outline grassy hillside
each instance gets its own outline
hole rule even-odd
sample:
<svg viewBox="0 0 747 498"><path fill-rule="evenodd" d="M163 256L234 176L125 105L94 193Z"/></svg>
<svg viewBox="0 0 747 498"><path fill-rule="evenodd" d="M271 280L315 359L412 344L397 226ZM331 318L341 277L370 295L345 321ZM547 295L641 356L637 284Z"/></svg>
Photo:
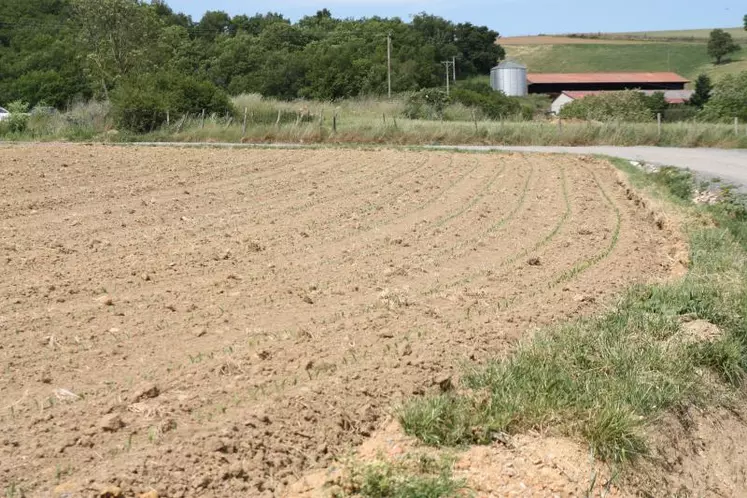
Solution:
<svg viewBox="0 0 747 498"><path fill-rule="evenodd" d="M627 71L673 71L692 79L701 73L707 73L717 78L721 75L747 70L747 44L737 53L732 55L730 62L717 66L713 64L706 52L706 45L702 42L652 42L621 44L602 39L594 40L586 39L587 43L559 44L550 43L542 44L533 43L521 45L509 44L504 46L508 57L526 64L531 72L594 72Z"/></svg>
<svg viewBox="0 0 747 498"><path fill-rule="evenodd" d="M695 29L693 30L680 30L662 31L644 32L612 33L601 36L605 38L618 38L651 40L664 39L674 39L700 41L705 42L709 37L711 29ZM730 33L734 39L740 42L747 42L747 31L740 27L735 28L724 28L724 30Z"/></svg>

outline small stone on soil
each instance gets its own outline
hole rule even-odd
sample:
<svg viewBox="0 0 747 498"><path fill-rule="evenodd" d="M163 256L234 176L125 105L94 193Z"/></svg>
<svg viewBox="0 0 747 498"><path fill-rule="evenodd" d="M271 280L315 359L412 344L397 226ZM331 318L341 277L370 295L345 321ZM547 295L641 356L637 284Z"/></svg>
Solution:
<svg viewBox="0 0 747 498"><path fill-rule="evenodd" d="M146 399L151 399L159 396L160 392L159 388L155 384L149 383L141 386L135 391L132 398L133 402L137 402Z"/></svg>
<svg viewBox="0 0 747 498"><path fill-rule="evenodd" d="M124 427L125 424L119 415L115 414L110 414L105 416L101 419L98 426L106 432L115 432Z"/></svg>
<svg viewBox="0 0 747 498"><path fill-rule="evenodd" d="M408 356L412 354L412 348L410 344L406 343L404 344L398 348L399 355L403 357Z"/></svg>
<svg viewBox="0 0 747 498"><path fill-rule="evenodd" d="M49 384L52 382L52 377L51 373L49 369L45 369L40 373L39 378L40 383Z"/></svg>
<svg viewBox="0 0 747 498"><path fill-rule="evenodd" d="M99 494L98 493L99 498L119 498L123 496L122 491L119 487L114 486L110 486L105 488L101 490Z"/></svg>
<svg viewBox="0 0 747 498"><path fill-rule="evenodd" d="M113 306L114 303L112 298L107 295L105 295L98 298L97 297L97 302L102 305L105 306Z"/></svg>

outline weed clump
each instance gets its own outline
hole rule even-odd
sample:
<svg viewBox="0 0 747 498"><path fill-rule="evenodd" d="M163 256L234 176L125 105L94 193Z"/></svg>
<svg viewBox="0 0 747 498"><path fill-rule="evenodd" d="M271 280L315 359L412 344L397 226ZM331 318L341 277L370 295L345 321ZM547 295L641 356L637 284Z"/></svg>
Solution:
<svg viewBox="0 0 747 498"><path fill-rule="evenodd" d="M425 455L412 455L396 462L389 462L380 459L372 463L352 466L347 476L343 479L342 486L346 496L354 495L364 498L445 498L464 496L464 482L454 479L451 469L453 462L446 458L438 460Z"/></svg>

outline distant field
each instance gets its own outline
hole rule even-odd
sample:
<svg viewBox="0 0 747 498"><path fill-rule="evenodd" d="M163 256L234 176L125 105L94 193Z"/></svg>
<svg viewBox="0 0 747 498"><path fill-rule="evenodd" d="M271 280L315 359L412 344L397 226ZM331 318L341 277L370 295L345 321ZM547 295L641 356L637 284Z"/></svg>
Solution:
<svg viewBox="0 0 747 498"><path fill-rule="evenodd" d="M597 39L563 36L518 36L514 37L506 37L498 39L498 43L503 46L528 45L545 45L568 44L597 44L601 42ZM621 39L617 40L605 40L605 43L618 44L636 44L645 43L645 40L632 40Z"/></svg>
<svg viewBox="0 0 747 498"><path fill-rule="evenodd" d="M498 40L504 47L509 58L527 65L530 72L603 72L626 71L672 71L692 79L703 73L718 77L747 69L747 44L738 52L732 55L730 62L715 67L707 54L705 44L701 42L646 42L601 40L542 36L544 37L523 37L527 40L524 44L504 43L504 39ZM542 40L546 43L537 43L529 39ZM558 43L547 43L555 39Z"/></svg>
<svg viewBox="0 0 747 498"><path fill-rule="evenodd" d="M696 29L692 30L680 30L662 31L640 32L618 33L603 34L602 37L607 38L623 38L652 39L689 39L706 41L709 37L711 29ZM728 32L736 39L747 41L747 32L742 28L722 28Z"/></svg>

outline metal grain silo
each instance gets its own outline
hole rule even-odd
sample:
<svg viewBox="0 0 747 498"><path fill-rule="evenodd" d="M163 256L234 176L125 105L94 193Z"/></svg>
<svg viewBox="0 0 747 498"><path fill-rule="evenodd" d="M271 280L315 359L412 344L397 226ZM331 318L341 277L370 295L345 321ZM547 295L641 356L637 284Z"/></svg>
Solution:
<svg viewBox="0 0 747 498"><path fill-rule="evenodd" d="M528 92L527 70L526 66L510 61L504 61L491 70L491 87L495 90L499 90L510 96L526 96Z"/></svg>

